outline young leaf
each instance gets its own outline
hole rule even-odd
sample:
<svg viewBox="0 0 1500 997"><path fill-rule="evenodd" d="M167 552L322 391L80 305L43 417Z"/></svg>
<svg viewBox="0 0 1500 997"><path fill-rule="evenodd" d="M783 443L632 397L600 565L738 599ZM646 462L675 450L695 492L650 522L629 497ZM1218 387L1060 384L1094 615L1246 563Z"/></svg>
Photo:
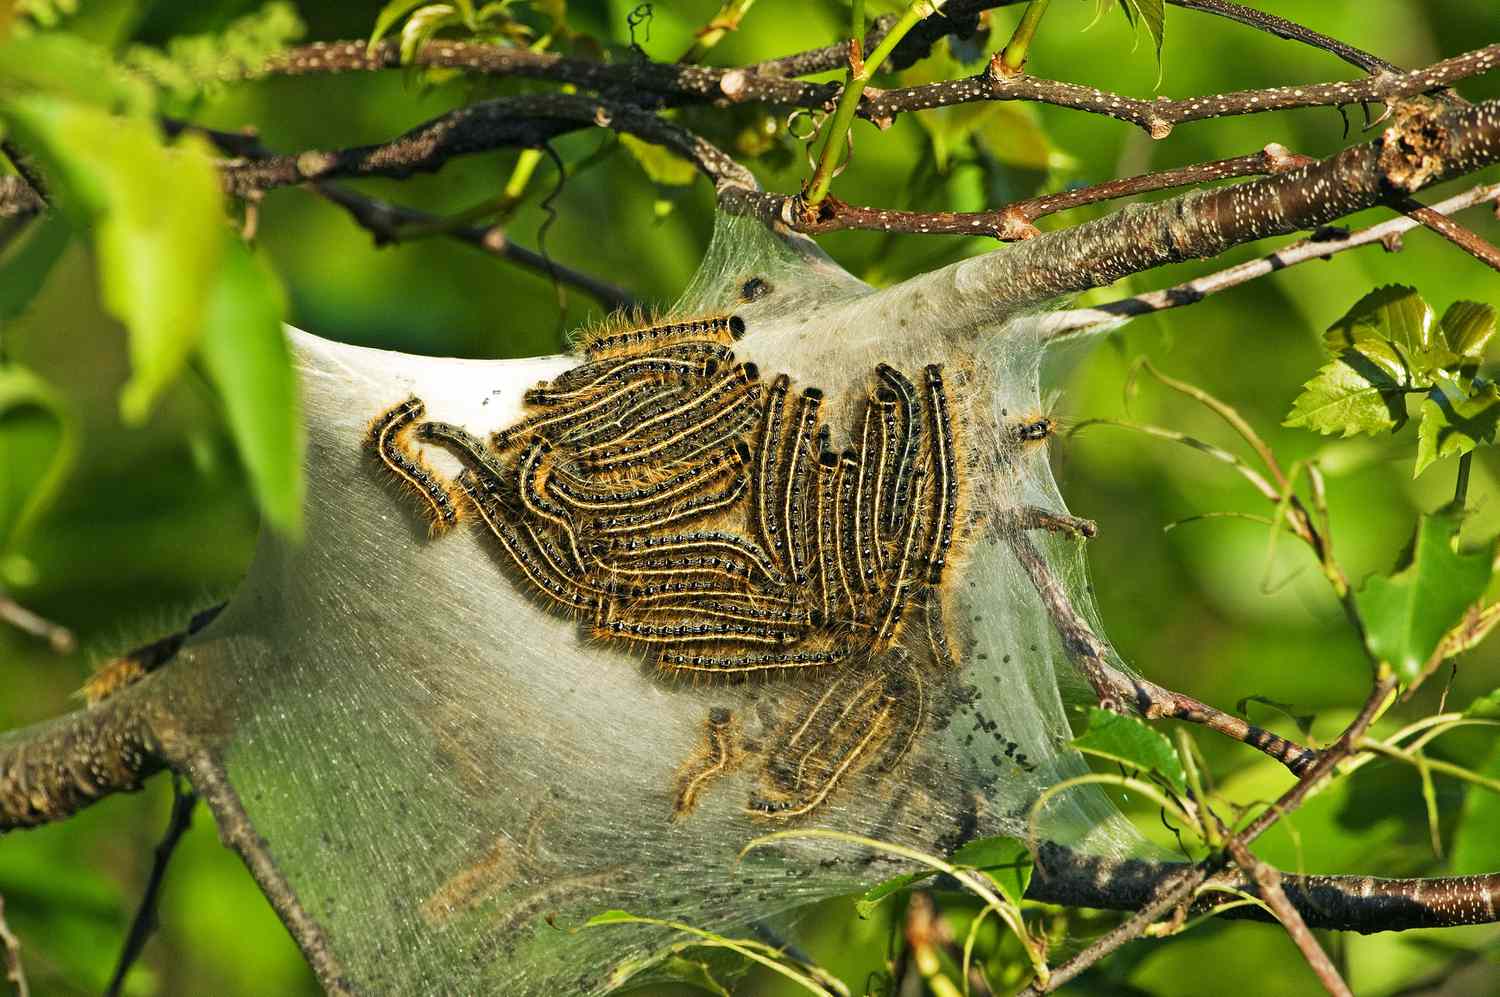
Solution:
<svg viewBox="0 0 1500 997"><path fill-rule="evenodd" d="M194 347L202 326L207 295L215 283L226 240L221 193L210 147L202 139L187 135L171 149L161 144L155 123L143 118L120 118L93 106L48 95L30 94L6 101L0 109L25 142L53 167L51 173L70 207L95 227L101 291L106 309L128 329L132 375L121 396L122 415L130 424L144 421L161 390L175 378Z"/></svg>
<svg viewBox="0 0 1500 997"><path fill-rule="evenodd" d="M112 111L139 116L147 115L155 109L154 93L146 81L118 66L106 50L75 36L62 33L39 33L12 37L0 45L0 96L27 92L49 94Z"/></svg>
<svg viewBox="0 0 1500 997"><path fill-rule="evenodd" d="M303 426L300 410L300 396L282 326L285 304L283 292L274 274L226 230L223 237L230 242L219 278L209 300L199 352L205 369L223 401L227 423L248 473L257 502L268 523L288 537L300 536L304 493L303 470Z"/></svg>
<svg viewBox="0 0 1500 997"><path fill-rule="evenodd" d="M1500 687L1486 695L1478 698L1468 706L1464 712L1465 718L1495 720L1500 721Z"/></svg>
<svg viewBox="0 0 1500 997"><path fill-rule="evenodd" d="M390 0L378 14L367 45L367 55L372 55L376 46L395 24L411 11L427 2L427 0Z"/></svg>
<svg viewBox="0 0 1500 997"><path fill-rule="evenodd" d="M1436 460L1468 453L1481 444L1494 444L1500 420L1500 387L1493 383L1485 384L1472 395L1466 394L1460 385L1444 377L1430 390L1421 407L1421 419L1418 430L1418 447L1413 477L1418 476Z"/></svg>
<svg viewBox="0 0 1500 997"><path fill-rule="evenodd" d="M39 292L52 268L70 242L73 231L59 212L49 212L31 223L28 231L11 253L0 260L0 326L20 315Z"/></svg>
<svg viewBox="0 0 1500 997"><path fill-rule="evenodd" d="M1462 357L1474 359L1481 357L1488 342L1495 332L1496 324L1496 314L1493 306L1473 301L1462 300L1454 303L1448 308L1440 321L1440 326L1449 348Z"/></svg>
<svg viewBox="0 0 1500 997"><path fill-rule="evenodd" d="M622 145L628 150L650 179L655 183L667 186L686 186L692 184L697 177L697 170L693 164L662 147L626 134L622 134L618 137Z"/></svg>
<svg viewBox="0 0 1500 997"><path fill-rule="evenodd" d="M1179 795L1186 792L1186 776L1180 760L1169 740L1137 717L1119 714L1096 707L1090 707L1088 729L1069 743L1080 751L1119 762L1129 767L1148 771L1162 777Z"/></svg>
<svg viewBox="0 0 1500 997"><path fill-rule="evenodd" d="M1322 367L1314 378L1306 382L1283 425L1310 429L1325 434L1341 433L1345 437L1357 434L1375 434L1400 428L1406 420L1403 390L1409 382L1409 372L1400 355L1385 340L1366 338L1344 349L1335 360Z"/></svg>
<svg viewBox="0 0 1500 997"><path fill-rule="evenodd" d="M691 959L678 955L671 955L656 965L654 975L666 982L675 982L684 984L717 997L732 997L732 993L713 974L711 967L705 962Z"/></svg>
<svg viewBox="0 0 1500 997"><path fill-rule="evenodd" d="M8 417L17 410L38 409L56 424L55 444L50 440L50 460L43 462L0 462L0 552L4 552L20 541L55 499L76 461L79 448L79 434L77 421L67 403L55 390L32 371L16 365L0 366L0 442L6 438ZM15 451L8 446L0 446L0 451L10 454Z"/></svg>
<svg viewBox="0 0 1500 997"><path fill-rule="evenodd" d="M992 880L1011 903L1019 906L1031 879L1033 862L1030 851L1024 842L1007 836L996 836L973 840L962 847L952 857L952 864L971 867L981 870Z"/></svg>
<svg viewBox="0 0 1500 997"><path fill-rule="evenodd" d="M908 888L914 884L937 874L936 870L929 870L922 871L896 876L883 881L868 889L855 903L855 910L858 917L865 919L871 917L877 906L885 899Z"/></svg>
<svg viewBox="0 0 1500 997"><path fill-rule="evenodd" d="M1461 522L1457 515L1437 514L1421 516L1408 558L1391 576L1372 575L1354 597L1365 626L1367 645L1373 655L1391 665L1405 681L1417 677L1442 638L1484 591L1490 580L1492 565L1489 551L1458 555L1452 547Z"/></svg>
<svg viewBox="0 0 1500 997"><path fill-rule="evenodd" d="M1401 285L1389 285L1377 289L1364 296L1327 330L1323 339L1330 352L1337 355L1349 348L1370 339L1386 340L1394 344L1401 353L1408 356L1432 346L1433 311L1415 288Z"/></svg>
<svg viewBox="0 0 1500 997"><path fill-rule="evenodd" d="M1161 62L1161 52L1164 35L1164 0L1118 0L1128 22L1134 27L1138 21L1144 23L1153 42L1155 56L1159 66Z"/></svg>
<svg viewBox="0 0 1500 997"><path fill-rule="evenodd" d="M1453 841L1450 873L1456 875L1487 874L1500 869L1500 805L1500 795L1481 786L1469 786ZM1496 743L1484 765L1479 768L1478 773L1491 779L1500 779L1500 743Z"/></svg>

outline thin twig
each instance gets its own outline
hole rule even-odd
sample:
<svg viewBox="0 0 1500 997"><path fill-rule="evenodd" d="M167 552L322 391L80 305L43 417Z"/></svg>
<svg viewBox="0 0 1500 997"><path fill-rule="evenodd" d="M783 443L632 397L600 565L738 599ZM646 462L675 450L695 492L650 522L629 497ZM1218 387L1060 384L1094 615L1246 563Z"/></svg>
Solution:
<svg viewBox="0 0 1500 997"><path fill-rule="evenodd" d="M750 172L708 141L682 127L636 106L572 94L533 94L498 98L469 105L436 117L387 142L335 151L309 151L298 154L239 158L220 164L226 190L233 194L331 179L376 176L406 178L416 173L436 171L455 157L509 147L540 148L558 135L584 127L602 127L631 134L668 149L691 162L718 187L733 186L753 190L759 186Z"/></svg>
<svg viewBox="0 0 1500 997"><path fill-rule="evenodd" d="M851 205L830 195L816 217L809 218L796 211L795 199L769 193L761 195L767 212L800 232L811 235L851 229L914 234L989 236L1003 242L1026 240L1039 234L1034 221L1061 211L1150 192L1244 176L1272 175L1315 162L1310 157L1294 154L1274 142L1258 153L1159 171L1017 201L994 210L978 212L918 212Z"/></svg>
<svg viewBox="0 0 1500 997"><path fill-rule="evenodd" d="M885 128L901 113L980 101L1028 100L1098 114L1137 125L1156 138L1164 138L1178 123L1304 107L1323 107L1382 102L1439 91L1460 80L1488 73L1500 62L1500 43L1411 71L1389 71L1354 81L1334 81L1170 99L1145 100L1076 84L1025 75L1006 76L990 68L970 78L874 92L865 91L852 112ZM521 49L437 39L416 53L413 64L458 69L493 75L544 79L617 94L624 92L638 95L633 103L658 105L721 101L830 110L842 91L837 84L815 84L762 74L746 68L717 69L677 64L637 62L616 65ZM400 65L399 45L387 40L369 51L365 42L339 41L302 46L276 55L261 68L262 74L299 75L394 68Z"/></svg>
<svg viewBox="0 0 1500 997"><path fill-rule="evenodd" d="M1142 294L1090 308L1054 312L1041 319L1043 336L1063 337L1117 324L1126 319L1196 303L1212 295L1309 260L1324 259L1347 250L1378 243L1389 249L1399 248L1399 236L1422 223L1409 217L1398 217L1366 228L1340 238L1314 238L1300 240L1264 257L1218 271L1172 287ZM1425 209L1445 216L1470 207L1500 200L1500 183L1478 186Z"/></svg>
<svg viewBox="0 0 1500 997"><path fill-rule="evenodd" d="M549 278L579 289L591 295L609 310L632 307L637 301L629 292L607 281L559 263L511 241L501 226L458 225L444 228L442 234ZM378 246L403 242L403 228L408 225L436 225L443 221L438 216L364 195L334 184L314 183L308 187L346 210L355 222L372 233Z"/></svg>
<svg viewBox="0 0 1500 997"><path fill-rule="evenodd" d="M1045 609L1067 652L1076 660L1104 709L1132 710L1147 719L1175 719L1203 725L1262 752L1286 766L1296 776L1310 769L1319 753L1183 694L1121 671L1113 664L1110 650L1073 605L1068 594L1033 543L1020 531L1010 530L1006 535L1010 547L1041 599Z"/></svg>
<svg viewBox="0 0 1500 997"><path fill-rule="evenodd" d="M1357 80L1286 86L1175 99L1144 100L1081 85L1023 75L1005 76L991 68L969 78L884 91L864 101L860 114L884 128L901 113L974 102L1025 100L1084 111L1135 124L1156 139L1166 138L1177 124L1210 119L1306 107L1332 107L1371 102L1385 103L1442 89L1460 80L1488 73L1500 64L1500 44L1494 44L1409 72L1387 73Z"/></svg>
<svg viewBox="0 0 1500 997"><path fill-rule="evenodd" d="M1371 74L1401 72L1400 67L1346 43L1279 16L1226 0L1167 0L1172 5L1203 12L1235 21L1282 38L1299 42L1324 50Z"/></svg>
<svg viewBox="0 0 1500 997"><path fill-rule="evenodd" d="M1482 238L1478 234L1454 221L1441 212L1428 207L1410 196L1397 197L1394 203L1397 208L1432 231L1442 236L1484 264L1500 272L1500 250Z"/></svg>
<svg viewBox="0 0 1500 997"><path fill-rule="evenodd" d="M1297 910L1283 890L1279 871L1258 859L1232 834L1227 841L1228 850L1235 861L1259 887L1259 896L1273 911L1327 992L1334 997L1353 997L1352 992Z"/></svg>
<svg viewBox="0 0 1500 997"><path fill-rule="evenodd" d="M119 997L127 975L144 950L146 943L157 928L159 902L169 862L181 838L189 829L198 797L174 778L174 797L168 825L154 852L153 865L114 972L105 992L105 997Z"/></svg>
<svg viewBox="0 0 1500 997"><path fill-rule="evenodd" d="M1223 867L1221 858L1194 865L1182 865L1161 878L1153 888L1151 898L1130 918L1098 939L1061 966L1055 968L1046 986L1031 985L1021 993L1030 997L1059 988L1127 942L1141 935L1149 925L1188 899ZM1294 786L1284 793L1238 836L1247 846L1282 818L1297 809L1343 761L1355 753L1355 746L1389 701L1396 687L1395 676L1385 673L1378 677L1362 709L1334 745L1324 751Z"/></svg>
<svg viewBox="0 0 1500 997"><path fill-rule="evenodd" d="M16 997L29 997L29 987L21 956L21 944L18 938L9 928L4 916L4 898L0 895L0 948L4 948L6 979L15 986Z"/></svg>
<svg viewBox="0 0 1500 997"><path fill-rule="evenodd" d="M0 590L0 620L24 632L47 642L52 651L58 654L70 654L76 649L76 640L70 630L47 619L19 604L5 590Z"/></svg>

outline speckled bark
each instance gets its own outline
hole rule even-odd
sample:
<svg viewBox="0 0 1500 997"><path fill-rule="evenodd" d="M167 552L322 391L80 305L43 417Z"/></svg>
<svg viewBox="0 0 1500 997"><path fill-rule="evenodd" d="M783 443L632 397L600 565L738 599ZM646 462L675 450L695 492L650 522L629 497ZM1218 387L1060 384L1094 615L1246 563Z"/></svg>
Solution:
<svg viewBox="0 0 1500 997"><path fill-rule="evenodd" d="M1500 909L1500 873L1478 876L1396 880L1354 876L1307 876L1282 873L1282 889L1310 927L1366 933L1492 923ZM1188 867L1182 864L1131 860L1111 860L1086 856L1052 843L1043 843L1027 895L1030 899L1069 906L1136 911L1145 905L1164 881ZM1235 870L1227 870L1211 881L1256 895L1258 887ZM1222 916L1241 919L1272 920L1260 906L1246 906L1226 912ZM1204 909L1223 899L1210 894L1198 903Z"/></svg>
<svg viewBox="0 0 1500 997"><path fill-rule="evenodd" d="M150 713L136 697L123 697L36 726L0 735L0 831L35 826L68 817L107 795L139 789L145 779L164 768L159 739L150 720Z"/></svg>
<svg viewBox="0 0 1500 997"><path fill-rule="evenodd" d="M1010 302L1037 303L1107 284L1126 276L1188 259L1213 257L1248 241L1310 229L1449 177L1471 173L1500 160L1500 100L1458 108L1424 100L1400 107L1380 138L1326 159L1267 178L1148 204L1131 205L1097 221L1041 236L1011 248L953 265L965 282L982 282Z"/></svg>

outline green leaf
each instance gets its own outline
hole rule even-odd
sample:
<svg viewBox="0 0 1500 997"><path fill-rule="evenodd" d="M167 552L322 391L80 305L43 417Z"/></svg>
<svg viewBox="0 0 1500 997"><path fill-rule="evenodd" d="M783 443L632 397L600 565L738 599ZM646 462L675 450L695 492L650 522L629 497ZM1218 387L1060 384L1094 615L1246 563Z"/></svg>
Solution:
<svg viewBox="0 0 1500 997"><path fill-rule="evenodd" d="M1433 311L1415 288L1401 285L1388 285L1377 289L1364 296L1326 331L1324 341L1330 353L1337 355L1349 348L1370 339L1388 340L1407 357L1432 345Z"/></svg>
<svg viewBox="0 0 1500 997"><path fill-rule="evenodd" d="M1419 518L1415 539L1404 563L1390 576L1372 575L1354 597L1365 626L1367 647L1375 657L1391 665L1405 681L1416 678L1444 635L1485 590L1491 576L1492 560L1488 550L1470 554L1457 554L1452 546L1462 521L1454 514L1432 514Z"/></svg>
<svg viewBox="0 0 1500 997"><path fill-rule="evenodd" d="M272 271L226 231L230 244L224 256L224 264L209 302L199 352L204 368L223 402L226 420L250 479L253 493L268 523L286 536L300 537L304 497L303 460L304 441L299 392L282 324L286 304L281 287Z"/></svg>
<svg viewBox="0 0 1500 997"><path fill-rule="evenodd" d="M67 403L50 385L30 370L16 365L0 366L0 442L0 452L13 456L18 450L8 438L12 432L15 413L27 410L38 410L55 424L54 439L47 442L50 459L43 461L0 460L0 554L19 543L58 496L77 459L80 437L78 422Z"/></svg>
<svg viewBox="0 0 1500 997"><path fill-rule="evenodd" d="M146 82L118 66L106 50L72 35L61 33L38 33L13 37L0 44L0 98L29 93L54 95L103 109L138 116L149 115L155 108L155 94Z"/></svg>
<svg viewBox="0 0 1500 997"><path fill-rule="evenodd" d="M1500 687L1485 696L1481 696L1472 702L1463 713L1466 718L1495 720L1500 721ZM1500 865L1495 868L1500 871ZM1500 823L1495 826L1500 828Z"/></svg>
<svg viewBox="0 0 1500 997"><path fill-rule="evenodd" d="M1473 301L1462 300L1454 303L1448 308L1440 321L1440 326L1450 350L1463 357L1478 359L1496 330L1496 314L1493 306Z"/></svg>
<svg viewBox="0 0 1500 997"><path fill-rule="evenodd" d="M1129 767L1150 772L1160 776L1179 794L1186 792L1186 776L1179 757L1168 739L1137 717L1120 714L1093 706L1088 710L1089 721L1086 731L1069 743L1082 752L1113 760Z"/></svg>
<svg viewBox="0 0 1500 997"><path fill-rule="evenodd" d="M373 54L375 47L397 22L414 9L425 4L428 0L391 0L379 11L367 45L367 54Z"/></svg>
<svg viewBox="0 0 1500 997"><path fill-rule="evenodd" d="M620 909L612 909L590 917L582 927L591 927L601 925L629 923L641 923L642 917Z"/></svg>
<svg viewBox="0 0 1500 997"><path fill-rule="evenodd" d="M1456 875L1473 875L1493 873L1500 869L1500 795L1481 786L1471 785L1468 789L1453 841L1450 873ZM1478 769L1478 774L1491 779L1500 779L1500 742L1496 742L1486 762Z"/></svg>
<svg viewBox="0 0 1500 997"><path fill-rule="evenodd" d="M54 266L71 240L72 231L65 218L58 212L48 212L30 223L28 231L13 250L0 261L0 326L19 316L36 296Z"/></svg>
<svg viewBox="0 0 1500 997"><path fill-rule="evenodd" d="M413 12L402 29L400 37L400 57L403 64L412 63L420 51L435 34L444 28L463 23L462 16L452 4L443 3L425 6Z"/></svg>
<svg viewBox="0 0 1500 997"><path fill-rule="evenodd" d="M992 880L1011 903L1019 907L1031 878L1033 862L1030 851L1024 842L1007 836L994 836L974 840L961 847L952 857L952 864L971 867L982 871Z"/></svg>
<svg viewBox="0 0 1500 997"><path fill-rule="evenodd" d="M106 310L123 322L128 330L132 376L122 392L121 413L128 423L143 423L160 391L176 377L195 345L202 326L208 292L215 286L226 235L218 177L211 148L202 139L188 135L170 149L162 144L152 121L114 116L93 106L38 94L11 99L2 106L10 124L20 132L26 145L48 161L71 209L94 225L101 291Z"/></svg>
<svg viewBox="0 0 1500 997"><path fill-rule="evenodd" d="M1144 23L1153 41L1155 56L1159 66L1161 62L1161 52L1164 36L1164 0L1119 0L1120 6L1128 22L1134 27L1139 23Z"/></svg>
<svg viewBox="0 0 1500 997"><path fill-rule="evenodd" d="M1366 338L1343 350L1337 359L1323 366L1314 378L1306 382L1283 425L1310 429L1325 434L1340 433L1346 437L1356 434L1375 434L1398 429L1406 420L1403 390L1410 380L1409 372L1400 355L1386 341Z"/></svg>
<svg viewBox="0 0 1500 997"><path fill-rule="evenodd" d="M893 877L871 887L855 902L855 910L858 917L865 919L871 917L877 906L885 899L910 887L916 883L936 875L938 871L929 869Z"/></svg>
<svg viewBox="0 0 1500 997"><path fill-rule="evenodd" d="M1466 394L1461 385L1444 377L1428 394L1421 405L1421 419L1418 430L1418 447L1413 476L1417 476L1437 460L1471 452L1481 444L1494 444L1500 422L1500 387L1493 383L1484 384L1472 395Z"/></svg>
<svg viewBox="0 0 1500 997"><path fill-rule="evenodd" d="M650 179L655 183L667 186L686 186L692 184L697 177L696 167L690 162L662 147L642 140L632 135L622 133L619 137L620 142L632 155Z"/></svg>

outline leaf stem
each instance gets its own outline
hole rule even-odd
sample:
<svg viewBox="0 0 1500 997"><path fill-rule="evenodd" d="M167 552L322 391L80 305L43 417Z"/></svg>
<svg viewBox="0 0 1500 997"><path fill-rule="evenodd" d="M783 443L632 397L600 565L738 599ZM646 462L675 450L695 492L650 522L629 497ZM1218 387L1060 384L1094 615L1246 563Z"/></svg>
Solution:
<svg viewBox="0 0 1500 997"><path fill-rule="evenodd" d="M1462 512L1465 506L1470 477L1473 453L1471 450L1459 457L1453 505L1458 512Z"/></svg>
<svg viewBox="0 0 1500 997"><path fill-rule="evenodd" d="M1020 72L1028 58L1030 46L1042 17L1046 11L1050 0L1031 0L1026 9L1011 38L1002 51L996 65L997 70L1004 76L1013 76Z"/></svg>
<svg viewBox="0 0 1500 997"><path fill-rule="evenodd" d="M855 32L850 42L851 54L849 72L828 128L818 162L802 200L811 215L827 196L835 170L865 89L870 79L900 41L917 23L930 13L938 13L945 0L917 0L909 5L869 57L864 59L859 52L861 30ZM857 3L854 11L856 22L863 22L863 3Z"/></svg>

